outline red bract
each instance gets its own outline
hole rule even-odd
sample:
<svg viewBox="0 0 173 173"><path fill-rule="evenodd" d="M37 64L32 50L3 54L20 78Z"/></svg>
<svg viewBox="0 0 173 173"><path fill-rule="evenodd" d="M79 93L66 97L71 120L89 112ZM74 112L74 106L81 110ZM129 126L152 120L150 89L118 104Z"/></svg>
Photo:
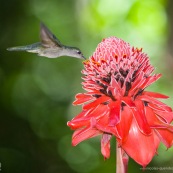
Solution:
<svg viewBox="0 0 173 173"><path fill-rule="evenodd" d="M82 84L87 93L81 93L76 95L76 99L73 104L78 105L83 104L83 111L70 121L67 124L75 131L72 138L72 144L76 145L82 141L101 134L102 135L101 142L101 152L105 158L109 158L110 154L110 140L112 136L116 137L119 146L132 158L138 163L145 167L151 160L156 153L158 147L161 141L168 149L173 143L173 126L170 124L173 118L173 113L171 108L165 104L156 99L166 99L168 97L159 93L145 91L146 88L160 78L161 74L152 75L154 68L150 63L147 54L143 53L141 49L130 47L130 45L122 40L115 37L112 37L105 39L100 43L91 57L83 63L85 68L82 72L84 75Z"/></svg>

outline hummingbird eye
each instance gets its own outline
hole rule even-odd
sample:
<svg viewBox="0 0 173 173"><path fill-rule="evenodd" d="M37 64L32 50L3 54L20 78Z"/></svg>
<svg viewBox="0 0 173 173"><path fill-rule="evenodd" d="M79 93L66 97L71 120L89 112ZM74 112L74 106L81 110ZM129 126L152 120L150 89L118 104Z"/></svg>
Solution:
<svg viewBox="0 0 173 173"><path fill-rule="evenodd" d="M80 54L81 54L81 51L77 50L77 53Z"/></svg>

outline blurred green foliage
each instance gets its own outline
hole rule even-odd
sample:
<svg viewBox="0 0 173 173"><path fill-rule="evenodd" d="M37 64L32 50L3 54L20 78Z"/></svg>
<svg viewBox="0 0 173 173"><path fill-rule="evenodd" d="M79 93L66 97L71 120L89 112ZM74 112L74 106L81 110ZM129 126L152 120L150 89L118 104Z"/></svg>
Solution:
<svg viewBox="0 0 173 173"><path fill-rule="evenodd" d="M66 126L66 122L80 112L81 108L70 105L74 99L75 94L83 91L81 85L81 81L82 60L66 57L62 57L58 59L49 59L32 54L21 52L7 52L6 49L8 47L33 43L38 41L39 29L39 25L40 21L44 22L57 37L66 45L80 47L85 56L89 57L95 49L97 45L104 37L115 36L123 39L133 45L139 47L143 47L144 51L151 57L151 62L156 68L156 73L161 73L164 75L157 83L150 87L151 90L173 96L173 84L167 68L166 51L168 32L168 23L166 11L167 4L167 0L147 0L143 1L137 0L50 0L12 0L1 1L0 10L0 96L0 161L1 171L5 173L36 173L40 172L45 173L64 173L68 172L75 173L115 172L115 140L112 141L111 158L105 162L100 153L100 138L91 139L82 143L75 147L71 147L71 139L72 131ZM159 150L160 156L156 156L149 166L173 166L173 155L171 149L167 151L165 147L161 146ZM137 164L132 160L130 160L129 167L129 172L143 172ZM171 97L167 102L170 106L173 105L173 100Z"/></svg>

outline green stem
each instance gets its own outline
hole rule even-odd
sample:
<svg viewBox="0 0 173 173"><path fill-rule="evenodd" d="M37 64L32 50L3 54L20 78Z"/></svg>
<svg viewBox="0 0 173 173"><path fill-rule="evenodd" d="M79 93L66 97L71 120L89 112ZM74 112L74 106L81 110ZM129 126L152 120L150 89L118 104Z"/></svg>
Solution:
<svg viewBox="0 0 173 173"><path fill-rule="evenodd" d="M128 156L122 148L118 146L118 142L116 145L116 173L127 173L128 161L129 160Z"/></svg>

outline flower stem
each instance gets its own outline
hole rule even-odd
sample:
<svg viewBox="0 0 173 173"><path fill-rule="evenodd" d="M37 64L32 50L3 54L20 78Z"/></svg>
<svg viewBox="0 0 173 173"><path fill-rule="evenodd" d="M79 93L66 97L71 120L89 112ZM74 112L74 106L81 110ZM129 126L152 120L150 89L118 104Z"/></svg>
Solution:
<svg viewBox="0 0 173 173"><path fill-rule="evenodd" d="M116 173L127 173L128 162L129 158L128 156L122 148L118 146L118 142L116 145Z"/></svg>

